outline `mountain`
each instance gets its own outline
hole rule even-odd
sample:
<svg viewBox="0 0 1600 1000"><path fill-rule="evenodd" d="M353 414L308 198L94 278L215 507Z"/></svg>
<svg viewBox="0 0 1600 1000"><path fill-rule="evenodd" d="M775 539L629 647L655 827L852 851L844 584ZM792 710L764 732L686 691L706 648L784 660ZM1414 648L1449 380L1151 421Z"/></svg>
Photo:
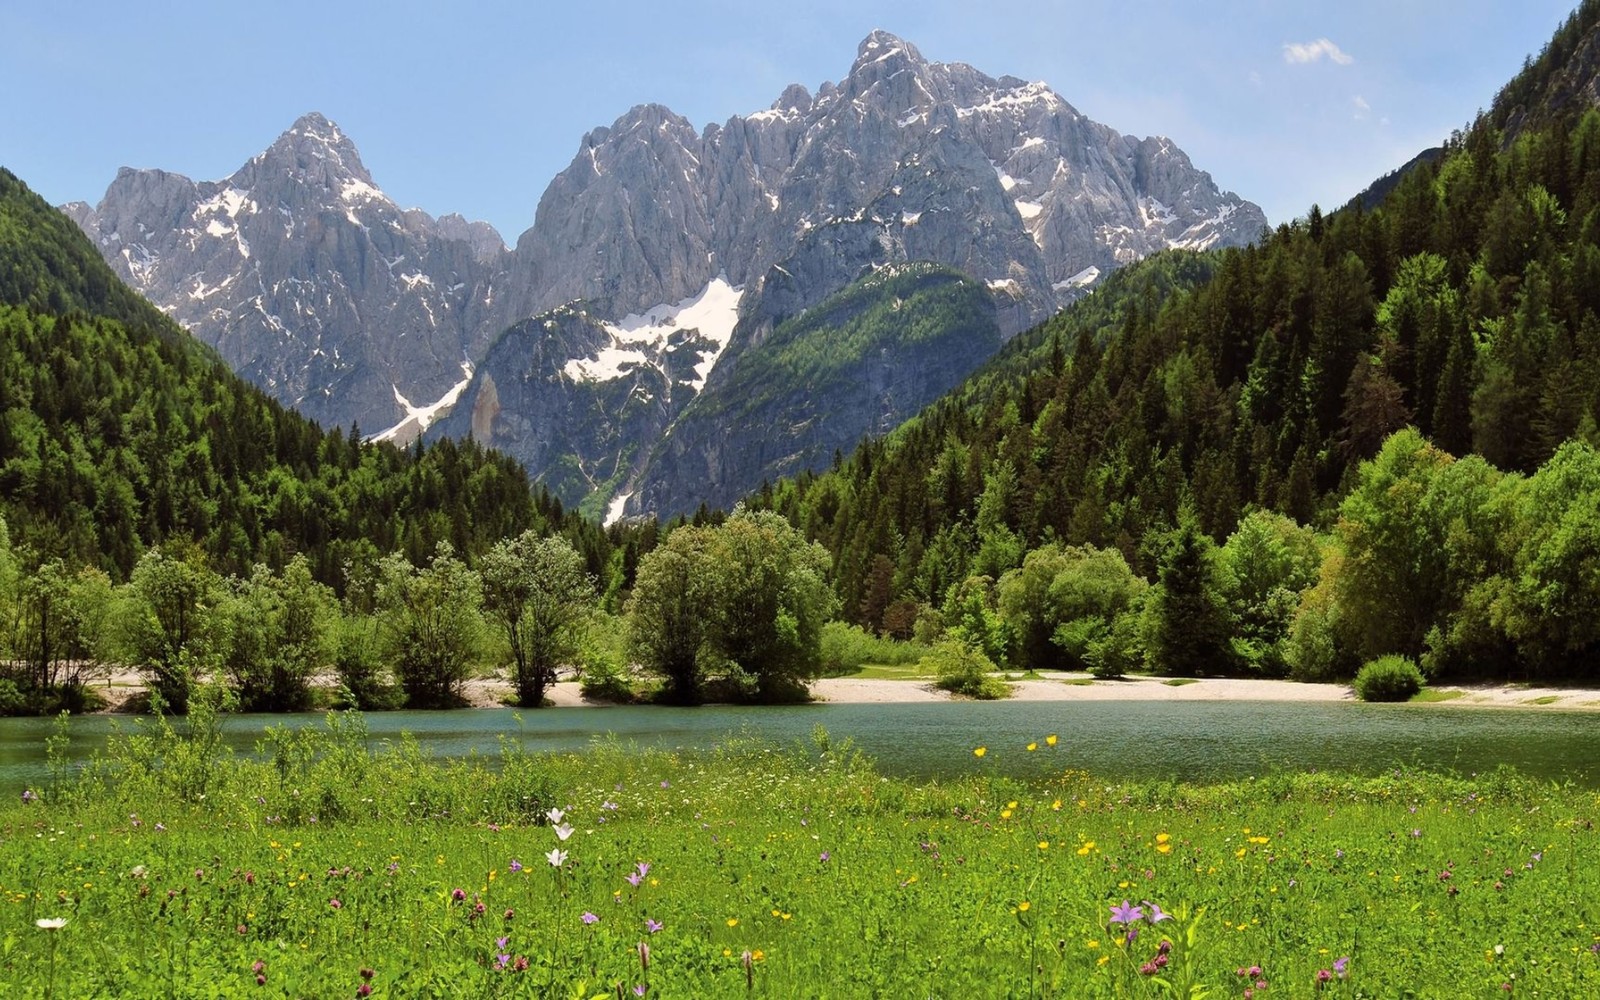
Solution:
<svg viewBox="0 0 1600 1000"><path fill-rule="evenodd" d="M214 570L243 576L259 561L279 568L296 553L305 553L317 578L343 588L346 569L398 549L420 561L442 540L469 554L529 527L566 533L588 558L591 572L605 571L611 544L595 526L566 515L556 500L533 489L519 464L468 441L402 449L353 439L337 428L327 432L237 376L220 358L117 279L81 231L6 170L0 168L0 514L30 562L60 558L70 566L95 565L123 578L148 546L189 541Z"/></svg>
<svg viewBox="0 0 1600 1000"><path fill-rule="evenodd" d="M644 104L584 136L572 163L551 182L513 252L484 224L400 209L374 184L349 138L322 116L308 115L226 181L199 184L161 171L123 171L97 207L67 206L121 275L277 397L328 423L356 421L404 440L439 419L434 434L466 434L510 451L570 502L586 499L593 510L628 492L627 511L679 511L691 497L724 504L792 463L745 459L736 448L692 455L666 443L693 398L724 391L718 376L782 325L886 266L923 260L982 285L1002 339L1034 325L1118 267L1165 248L1243 245L1266 225L1259 208L1219 188L1166 138L1135 139L1086 119L1045 85L925 60L914 46L881 30L866 37L845 79L810 90L790 85L768 110L698 129L665 107ZM820 421L829 440L851 441L902 419L934 397L896 394L871 407L813 399L763 425L758 450L771 457L812 453L788 437L794 426ZM941 357L936 374L907 381L937 396L961 375ZM959 355L974 364L987 354L970 349ZM735 412L709 402L700 412Z"/></svg>
<svg viewBox="0 0 1600 1000"><path fill-rule="evenodd" d="M400 423L419 404L432 403L462 380L510 315L494 301L509 253L491 227L448 216L438 221L417 210L403 211L376 187L352 142L333 122L313 113L300 119L268 148L222 182L197 182L159 170L122 170L96 208L79 203L65 206L121 277L220 353L236 371L280 400L322 423L384 428Z"/></svg>

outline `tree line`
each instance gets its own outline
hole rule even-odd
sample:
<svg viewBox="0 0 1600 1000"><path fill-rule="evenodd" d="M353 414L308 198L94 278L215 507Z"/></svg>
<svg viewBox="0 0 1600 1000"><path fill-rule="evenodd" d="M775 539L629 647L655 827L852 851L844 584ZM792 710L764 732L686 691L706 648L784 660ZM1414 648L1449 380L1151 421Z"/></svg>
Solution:
<svg viewBox="0 0 1600 1000"><path fill-rule="evenodd" d="M587 674L585 690L623 699L655 681L661 700L689 705L710 698L758 701L796 700L819 669L821 631L837 607L826 577L828 555L774 514L739 511L715 524L682 524L639 562L637 586L614 613L584 558L568 539L531 530L499 541L471 560L443 540L428 557L415 563L399 551L347 565L342 595L315 578L308 559L297 554L280 570L259 562L245 575L222 574L211 566L205 548L189 540L148 547L122 584L95 566L71 567L60 559L36 562L17 550L0 520L0 714L87 709L100 702L99 683L121 667L141 675L155 710L185 712L195 697L219 697L245 711L301 711L335 702L365 708L437 708L461 705L468 680L502 674L510 681L515 705L540 707L564 668Z"/></svg>

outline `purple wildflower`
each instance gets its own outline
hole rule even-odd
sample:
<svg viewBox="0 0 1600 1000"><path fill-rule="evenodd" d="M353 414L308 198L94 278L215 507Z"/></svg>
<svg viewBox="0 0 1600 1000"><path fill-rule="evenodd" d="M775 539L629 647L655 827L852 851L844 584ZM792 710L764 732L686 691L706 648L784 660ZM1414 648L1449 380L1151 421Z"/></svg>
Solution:
<svg viewBox="0 0 1600 1000"><path fill-rule="evenodd" d="M1149 921L1153 924L1167 919L1171 919L1171 915L1163 911L1158 905L1146 900L1142 903L1150 908Z"/></svg>
<svg viewBox="0 0 1600 1000"><path fill-rule="evenodd" d="M38 796L30 789L24 789L21 795L21 800L23 805L27 805L37 800Z"/></svg>
<svg viewBox="0 0 1600 1000"><path fill-rule="evenodd" d="M637 887L643 882L642 876L635 872L636 873L629 873L624 877L632 886Z"/></svg>
<svg viewBox="0 0 1600 1000"><path fill-rule="evenodd" d="M641 983L634 986L632 991L636 996L641 997L645 996L648 990L648 984Z"/></svg>
<svg viewBox="0 0 1600 1000"><path fill-rule="evenodd" d="M647 932L653 934L658 932L663 929L663 924L653 919L647 918L645 924Z"/></svg>
<svg viewBox="0 0 1600 1000"><path fill-rule="evenodd" d="M600 918L591 912L585 911L580 918L584 924L591 925L598 922Z"/></svg>
<svg viewBox="0 0 1600 1000"><path fill-rule="evenodd" d="M1116 906L1111 907L1110 923L1115 924L1121 923L1129 924L1143 919L1144 914L1140 907L1130 905L1128 900L1124 900L1120 907Z"/></svg>
<svg viewBox="0 0 1600 1000"><path fill-rule="evenodd" d="M454 902L462 902L467 898L464 889L458 887L452 890L451 897Z"/></svg>
<svg viewBox="0 0 1600 1000"><path fill-rule="evenodd" d="M522 872L523 866L519 859L512 859L508 867L508 871L512 873Z"/></svg>
<svg viewBox="0 0 1600 1000"><path fill-rule="evenodd" d="M1334 973L1342 979L1347 977L1347 965L1350 960L1350 956L1342 956L1333 962L1332 966Z"/></svg>

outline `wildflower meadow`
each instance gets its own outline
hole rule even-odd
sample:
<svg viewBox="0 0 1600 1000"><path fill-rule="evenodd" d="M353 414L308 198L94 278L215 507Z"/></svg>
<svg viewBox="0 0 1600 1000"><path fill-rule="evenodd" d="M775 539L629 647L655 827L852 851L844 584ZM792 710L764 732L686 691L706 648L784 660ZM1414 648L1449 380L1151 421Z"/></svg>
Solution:
<svg viewBox="0 0 1600 1000"><path fill-rule="evenodd" d="M1467 778L1399 771L1371 779L1302 773L1206 787L1169 781L1108 785L1071 768L1071 734L1044 734L1026 745L964 747L968 776L936 784L891 779L819 730L805 746L776 747L745 735L698 753L646 752L603 740L579 754L530 754L508 739L496 757L434 761L410 740L374 748L352 714L318 730L270 732L249 760L208 745L203 728L179 734L160 721L118 738L87 768L62 767L0 808L0 996L21 997L956 997L1576 997L1600 995L1600 843L1593 828L1596 794L1501 773ZM1004 778L1008 756L1055 753L1062 763L1048 782Z"/></svg>

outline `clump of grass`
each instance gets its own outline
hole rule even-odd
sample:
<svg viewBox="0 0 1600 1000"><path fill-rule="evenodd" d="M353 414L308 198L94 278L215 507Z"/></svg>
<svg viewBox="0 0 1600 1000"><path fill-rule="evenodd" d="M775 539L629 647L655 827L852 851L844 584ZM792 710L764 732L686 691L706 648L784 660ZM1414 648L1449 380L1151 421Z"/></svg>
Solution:
<svg viewBox="0 0 1600 1000"><path fill-rule="evenodd" d="M935 676L936 686L953 694L980 700L995 700L1007 697L1012 691L1011 685L995 674L996 665L980 650L960 640L947 640L938 644L922 662L922 668Z"/></svg>
<svg viewBox="0 0 1600 1000"><path fill-rule="evenodd" d="M1524 700L1523 704L1532 705L1546 705L1553 704L1560 701L1561 696L1555 695L1546 695Z"/></svg>
<svg viewBox="0 0 1600 1000"><path fill-rule="evenodd" d="M1444 689L1424 688L1408 700L1412 703L1435 703L1452 701L1463 697L1466 693L1459 689Z"/></svg>
<svg viewBox="0 0 1600 1000"><path fill-rule="evenodd" d="M1353 686L1358 699L1369 702L1386 702L1407 701L1424 688L1425 681L1416 663L1407 657L1396 655L1387 655L1371 661L1364 665L1357 674Z"/></svg>
<svg viewBox="0 0 1600 1000"><path fill-rule="evenodd" d="M1161 682L1166 686L1179 687L1197 683L1199 679L1188 677L1173 677Z"/></svg>

